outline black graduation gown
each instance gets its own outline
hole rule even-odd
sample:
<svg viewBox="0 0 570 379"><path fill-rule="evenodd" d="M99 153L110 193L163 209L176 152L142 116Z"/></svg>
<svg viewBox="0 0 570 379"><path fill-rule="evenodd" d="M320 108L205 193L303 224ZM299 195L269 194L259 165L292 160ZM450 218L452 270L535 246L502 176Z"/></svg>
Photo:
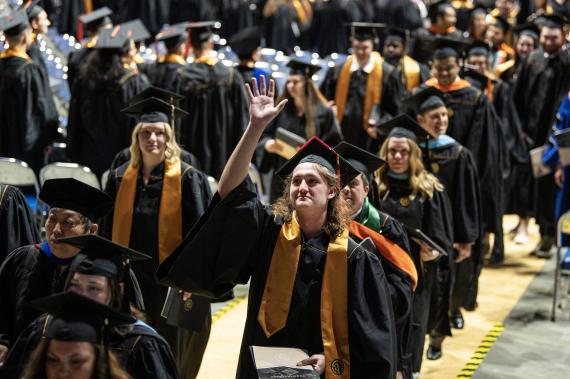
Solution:
<svg viewBox="0 0 570 379"><path fill-rule="evenodd" d="M13 56L0 59L0 156L11 157L26 161L37 173L43 165L43 149L56 139L58 124L58 115L49 85L49 80L45 75L40 66L34 62L17 56Z"/></svg>
<svg viewBox="0 0 570 379"><path fill-rule="evenodd" d="M363 124L364 101L365 97L368 74L361 69L352 73L350 81L344 115L341 127L342 132L346 141L354 145L367 150L375 154L379 149L379 141L372 139L364 129ZM397 114L400 107L400 100L403 90L393 66L383 61L382 68L382 83L381 104L371 111L371 118L375 119L377 125L386 119ZM337 84L343 65L338 65L328 71L321 86L321 90L326 98L334 101Z"/></svg>
<svg viewBox="0 0 570 379"><path fill-rule="evenodd" d="M149 379L159 378L170 379L180 378L174 357L167 342L155 331L140 320L135 323L122 325L111 330L109 337L109 348L117 357L121 365L132 378ZM52 318L44 314L35 320L22 331L14 345L10 350L3 368L0 371L4 379L19 379L30 355L44 336L45 331Z"/></svg>
<svg viewBox="0 0 570 379"><path fill-rule="evenodd" d="M451 335L447 315L449 297L438 281L439 267L438 261L422 262L420 255L420 246L411 241L411 254L418 273L418 284L414 293L411 318L412 325L407 344L403 351L411 355L413 372L420 372L425 338L426 333L435 328L440 334ZM448 211L448 200L445 193L436 190L432 199L423 199L418 196L406 206L402 205L402 198L407 199L410 193L408 181L389 178L389 192L381 198L381 209L402 223L410 227L422 230L429 237L447 251L451 251L452 226Z"/></svg>
<svg viewBox="0 0 570 379"><path fill-rule="evenodd" d="M163 283L204 295L216 297L226 292L238 283L246 283L250 279L248 310L236 378L247 379L257 377L249 349L250 345L296 347L308 350L309 355L323 352L320 329L320 293L325 254L328 239L326 235L321 234L303 244L293 290L286 326L270 338L266 337L257 319L261 301L273 252L282 223L271 214L258 200L254 185L247 179L222 200L216 195L206 212L185 240L161 266L156 275ZM381 264L376 256L361 248L355 249L351 239L348 248L350 252L348 266L348 318L351 370L351 378L391 378L395 377L396 351L395 327L388 285Z"/></svg>
<svg viewBox="0 0 570 379"><path fill-rule="evenodd" d="M423 21L418 8L411 0L377 0L375 7L375 22L378 22L412 31L423 26Z"/></svg>
<svg viewBox="0 0 570 379"><path fill-rule="evenodd" d="M67 151L69 156L73 161L88 167L98 176L108 169L116 154L124 148L131 144L132 132L135 122L120 111L128 105L128 100L148 86L148 82L144 76L125 69L121 78L115 82L107 85L101 84L98 90L91 90L87 88L84 78L79 77L72 91L70 103L68 127L68 140Z"/></svg>
<svg viewBox="0 0 570 379"><path fill-rule="evenodd" d="M264 148L266 142L271 139L274 139L278 127L283 128L300 136L306 140L310 138L306 135L305 116L298 116L295 105L293 101L289 101L285 108L269 126L265 129L258 145L258 170L263 173L269 173L272 169L275 171L287 161L279 155L266 152ZM313 106L313 119L315 130L315 135L330 146L334 146L342 141L342 135L338 123L331 108L322 104ZM283 181L279 179L276 175L273 175L271 180L270 197L270 202L277 199L282 195L283 187Z"/></svg>
<svg viewBox="0 0 570 379"><path fill-rule="evenodd" d="M212 66L205 63L193 63L179 70L178 86L176 92L186 96L182 102L182 108L190 114L182 120L179 143L198 158L202 170L209 175L218 179L228 159L246 127L248 120L248 101L245 93L244 84L239 75L234 69L225 67L223 63L219 62Z"/></svg>
<svg viewBox="0 0 570 379"><path fill-rule="evenodd" d="M43 57L39 47L37 41L34 41L30 46L28 49L27 53L38 66L40 66L43 71L45 78L48 78L48 88L49 86L49 78L46 64Z"/></svg>
<svg viewBox="0 0 570 379"><path fill-rule="evenodd" d="M79 76L81 68L87 61L90 55L94 50L91 48L84 46L78 50L70 52L68 56L68 64L67 79L69 88L73 90L75 83L75 79Z"/></svg>
<svg viewBox="0 0 570 379"><path fill-rule="evenodd" d="M176 89L177 70L184 66L183 64L172 62L166 62L161 63L157 62L153 63L147 65L145 69L145 73L150 83L154 86L165 89L171 91L175 91ZM184 59L183 57L180 58Z"/></svg>
<svg viewBox="0 0 570 379"><path fill-rule="evenodd" d="M264 4L267 0L218 0L217 18L223 21L219 34L224 38L228 39L241 30L249 27L260 26L262 19L262 12Z"/></svg>
<svg viewBox="0 0 570 379"><path fill-rule="evenodd" d="M0 263L4 261L8 254L17 248L39 242L41 238L35 218L27 203L26 198L18 188L8 185L0 184Z"/></svg>
<svg viewBox="0 0 570 379"><path fill-rule="evenodd" d="M69 34L77 37L78 19L80 15L87 13L84 1L70 0L61 0L61 5L58 14L57 30L59 34ZM107 5L108 0L92 0L92 10L95 10L103 6ZM84 36L86 35L86 30L83 30Z"/></svg>
<svg viewBox="0 0 570 379"><path fill-rule="evenodd" d="M336 52L342 54L347 52L350 47L349 30L345 25L356 20L358 13L353 2L340 0L332 0L325 2L319 2L315 4L314 14L311 27L312 45L311 50L317 52L322 58Z"/></svg>
<svg viewBox="0 0 570 379"><path fill-rule="evenodd" d="M159 263L158 243L159 211L162 190L164 170L164 164L160 164L153 171L146 186L139 172L137 183L137 194L135 200L129 247L149 255L153 259L139 262L132 262L131 266L137 277L143 296L149 324L155 328L170 344L176 350L176 328L166 324L165 319L161 317L161 311L166 298L168 288L157 284L154 274ZM186 234L202 214L207 206L211 195L206 175L182 162L182 236ZM106 191L115 200L123 176L128 166L128 162L117 168L117 169L110 171ZM104 221L103 233L107 238L112 238L113 216L112 210Z"/></svg>
<svg viewBox="0 0 570 379"><path fill-rule="evenodd" d="M283 3L276 8L271 16L265 18L264 20L265 30L264 35L266 38L266 47L285 52L287 55L292 54L295 46L297 46L302 33L307 30L301 30L303 26L298 23L296 12L292 5L285 3Z"/></svg>
<svg viewBox="0 0 570 379"><path fill-rule="evenodd" d="M171 25L181 22L186 22L190 20L195 22L200 21L206 21L213 20L215 15L215 8L214 1L192 0L172 0L170 5L169 20Z"/></svg>

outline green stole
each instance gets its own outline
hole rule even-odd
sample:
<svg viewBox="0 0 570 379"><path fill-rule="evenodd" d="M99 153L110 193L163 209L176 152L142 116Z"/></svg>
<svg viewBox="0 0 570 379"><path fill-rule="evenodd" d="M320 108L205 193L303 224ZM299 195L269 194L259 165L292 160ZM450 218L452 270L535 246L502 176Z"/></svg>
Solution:
<svg viewBox="0 0 570 379"><path fill-rule="evenodd" d="M362 224L371 229L377 232L379 232L381 228L380 215L379 211L375 207L371 205L367 196L364 200L362 208L357 221Z"/></svg>

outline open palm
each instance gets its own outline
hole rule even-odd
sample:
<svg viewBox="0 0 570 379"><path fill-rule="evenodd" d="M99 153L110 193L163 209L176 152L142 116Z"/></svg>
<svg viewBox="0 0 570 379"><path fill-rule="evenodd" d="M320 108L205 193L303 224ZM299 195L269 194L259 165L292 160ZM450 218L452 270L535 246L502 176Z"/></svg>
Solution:
<svg viewBox="0 0 570 379"><path fill-rule="evenodd" d="M265 128L282 110L288 100L284 100L274 106L275 84L274 80L270 80L268 88L267 89L265 76L260 76L260 89L258 89L257 81L254 77L251 84L246 83L246 88L250 102L249 113L252 126Z"/></svg>

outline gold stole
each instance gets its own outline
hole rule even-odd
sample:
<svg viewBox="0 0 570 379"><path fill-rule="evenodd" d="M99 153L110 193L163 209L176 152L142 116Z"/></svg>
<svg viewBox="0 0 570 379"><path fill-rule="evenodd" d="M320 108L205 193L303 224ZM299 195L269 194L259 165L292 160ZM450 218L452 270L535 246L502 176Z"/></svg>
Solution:
<svg viewBox="0 0 570 379"><path fill-rule="evenodd" d="M313 11L310 2L306 0L293 0L292 3L297 15L298 20L302 24L304 24L311 20L311 19L313 15Z"/></svg>
<svg viewBox="0 0 570 379"><path fill-rule="evenodd" d="M93 11L93 7L92 0L84 0L84 4L85 10L84 14L87 14L92 12Z"/></svg>
<svg viewBox="0 0 570 379"><path fill-rule="evenodd" d="M25 60L29 63L30 62L32 62L32 59L27 53L20 51L15 50L10 48L1 52L0 53L0 59L8 58L13 57L17 57L21 58Z"/></svg>
<svg viewBox="0 0 570 379"><path fill-rule="evenodd" d="M166 63L164 62L172 63L176 63L181 65L185 65L186 63L185 59L181 56L177 54L165 54L167 55L160 56L157 60L158 63Z"/></svg>
<svg viewBox="0 0 570 379"><path fill-rule="evenodd" d="M381 100L383 71L382 68L383 59L378 52L373 52L371 59L374 59L374 65L372 71L368 76L364 101L363 124L364 130L368 129L368 120L373 106L380 104ZM342 123L345 108L347 100L350 81L352 73L351 68L353 62L354 56L350 55L343 66L338 80L335 92L335 103L337 107L337 114L338 122Z"/></svg>
<svg viewBox="0 0 570 379"><path fill-rule="evenodd" d="M321 308L320 312L321 330L326 363L326 379L335 378L350 379L350 362L348 328L348 282L348 229L345 229L342 235L330 241L328 245L321 290ZM273 253L257 319L267 338L284 328L287 320L295 278L301 250L301 231L294 212L291 222L283 224Z"/></svg>
<svg viewBox="0 0 570 379"><path fill-rule="evenodd" d="M414 89L419 86L420 82L420 67L417 61L406 55L403 58L403 68L404 74L406 81L406 89L411 92Z"/></svg>
<svg viewBox="0 0 570 379"><path fill-rule="evenodd" d="M456 80L452 84L448 86L444 86L439 83L436 78L431 78L424 83L428 86L433 87L434 87L443 92L451 92L459 90L471 86L471 84L467 81L463 79Z"/></svg>
<svg viewBox="0 0 570 379"><path fill-rule="evenodd" d="M511 59L501 64L498 64L495 70L495 75L499 77L500 76L505 72L514 66L516 62L515 63L515 59Z"/></svg>
<svg viewBox="0 0 570 379"><path fill-rule="evenodd" d="M204 63L210 66L213 66L218 63L218 59L209 55L206 55L199 58L194 59L192 63Z"/></svg>
<svg viewBox="0 0 570 379"><path fill-rule="evenodd" d="M173 162L165 161L164 175L159 210L158 236L159 263L167 258L170 254L182 241L182 205L181 161L177 160ZM112 241L124 246L129 246L136 193L138 176L138 169L130 163L120 183L115 203L113 218Z"/></svg>
<svg viewBox="0 0 570 379"><path fill-rule="evenodd" d="M438 35L442 35L444 36L448 34L453 33L457 31L457 29L453 26L446 28L441 27L437 25L432 25L429 30L433 33Z"/></svg>

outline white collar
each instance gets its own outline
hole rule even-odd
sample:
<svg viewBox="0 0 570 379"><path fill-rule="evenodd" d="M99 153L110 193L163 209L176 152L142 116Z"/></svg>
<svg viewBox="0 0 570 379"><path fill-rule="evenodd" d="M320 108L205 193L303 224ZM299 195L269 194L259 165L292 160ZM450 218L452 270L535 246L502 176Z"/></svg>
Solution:
<svg viewBox="0 0 570 379"><path fill-rule="evenodd" d="M361 69L369 75L372 71L374 67L376 60L375 54L371 54L370 58L368 62L368 63ZM351 70L350 68L351 73L357 71L361 68L358 63L356 58L353 58L351 66Z"/></svg>

